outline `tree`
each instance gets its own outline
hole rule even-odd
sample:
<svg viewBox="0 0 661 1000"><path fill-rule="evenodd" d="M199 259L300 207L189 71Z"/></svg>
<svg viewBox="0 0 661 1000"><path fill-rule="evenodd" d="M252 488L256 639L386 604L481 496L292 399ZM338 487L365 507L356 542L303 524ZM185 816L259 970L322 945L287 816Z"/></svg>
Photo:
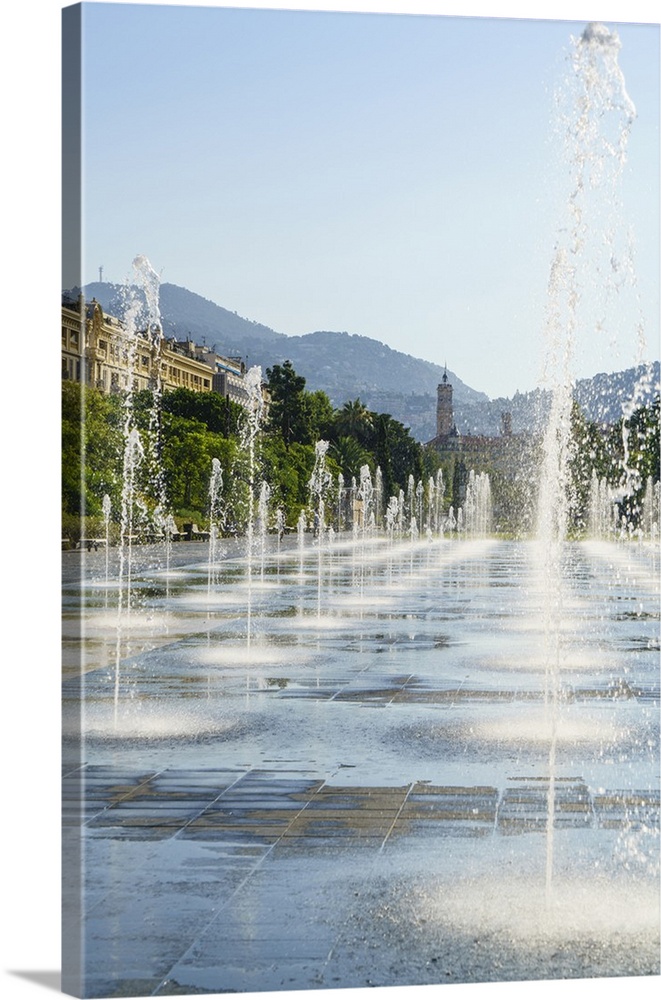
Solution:
<svg viewBox="0 0 661 1000"><path fill-rule="evenodd" d="M243 408L237 403L215 392L198 392L184 388L180 388L162 394L161 410L187 419L194 419L204 424L209 431L229 437L238 435Z"/></svg>
<svg viewBox="0 0 661 1000"><path fill-rule="evenodd" d="M314 392L303 392L302 407L307 442L312 444L321 439L328 439L331 435L333 426L334 412L331 402L325 392L318 390Z"/></svg>
<svg viewBox="0 0 661 1000"><path fill-rule="evenodd" d="M630 417L621 419L611 432L608 439L608 450L610 461L609 482L613 485L627 486L629 491L620 504L620 515L633 525L637 525L643 506L643 500L648 480L659 483L660 473L660 450L659 427L660 402L658 396L652 403L638 408Z"/></svg>
<svg viewBox="0 0 661 1000"><path fill-rule="evenodd" d="M337 464L345 479L349 480L353 477L359 478L361 467L367 464L375 471L374 456L363 447L355 437L341 436L331 444L330 455Z"/></svg>
<svg viewBox="0 0 661 1000"><path fill-rule="evenodd" d="M416 481L421 479L423 475L422 445L412 437L408 428L388 415L384 414L377 417L377 424L381 422L382 430L390 458L390 466L394 489L406 489L409 477L412 475Z"/></svg>
<svg viewBox="0 0 661 1000"><path fill-rule="evenodd" d="M99 390L68 381L62 385L62 505L64 513L82 515L101 515L104 494L109 494L116 510L120 502L122 450L122 424L121 401L117 396L102 394Z"/></svg>
<svg viewBox="0 0 661 1000"><path fill-rule="evenodd" d="M174 512L195 512L197 516L203 517L208 505L210 477L213 457L220 460L223 473L223 493L229 501L233 487L230 474L235 462L237 449L236 442L210 431L201 421L189 419L166 412L163 417L162 461L165 479L165 491Z"/></svg>
<svg viewBox="0 0 661 1000"><path fill-rule="evenodd" d="M452 504L456 513L459 507L463 506L466 496L466 489L468 478L468 473L465 463L462 458L455 460L452 479Z"/></svg>
<svg viewBox="0 0 661 1000"><path fill-rule="evenodd" d="M272 430L280 433L287 449L293 440L302 441L306 438L305 406L304 399L305 378L297 375L290 361L286 360L283 365L275 365L267 370L267 383L270 399L268 426Z"/></svg>
<svg viewBox="0 0 661 1000"><path fill-rule="evenodd" d="M660 400L658 396L651 404L638 408L631 416L627 423L630 464L638 473L643 484L649 477L656 483L660 478Z"/></svg>
<svg viewBox="0 0 661 1000"><path fill-rule="evenodd" d="M370 433L374 426L373 414L367 409L358 397L355 401L347 401L340 411L336 411L334 422L335 431L338 436L354 437L362 444L366 443Z"/></svg>
<svg viewBox="0 0 661 1000"><path fill-rule="evenodd" d="M315 451L314 446L293 441L287 448L280 434L266 436L263 443L262 454L262 474L271 487L271 510L282 509L285 515L286 523L291 527L295 527L300 511L309 504L309 482L314 467Z"/></svg>

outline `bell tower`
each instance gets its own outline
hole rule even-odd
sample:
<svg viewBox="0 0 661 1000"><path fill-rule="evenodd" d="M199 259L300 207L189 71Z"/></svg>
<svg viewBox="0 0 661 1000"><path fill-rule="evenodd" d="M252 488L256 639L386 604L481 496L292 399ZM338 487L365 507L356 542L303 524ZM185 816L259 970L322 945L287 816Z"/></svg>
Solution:
<svg viewBox="0 0 661 1000"><path fill-rule="evenodd" d="M452 403L453 389L450 382L449 384L446 367L441 382L437 388L437 437L448 437L453 431L454 424L453 415L453 401Z"/></svg>

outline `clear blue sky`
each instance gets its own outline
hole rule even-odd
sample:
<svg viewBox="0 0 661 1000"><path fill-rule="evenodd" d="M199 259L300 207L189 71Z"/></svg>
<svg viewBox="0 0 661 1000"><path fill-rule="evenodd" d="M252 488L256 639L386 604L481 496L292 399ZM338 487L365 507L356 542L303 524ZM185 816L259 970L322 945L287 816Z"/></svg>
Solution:
<svg viewBox="0 0 661 1000"><path fill-rule="evenodd" d="M123 282L137 253L145 253L164 280L182 285L234 311L291 335L325 328L367 335L412 354L449 367L467 383L494 396L532 388L539 379L546 290L555 229L562 216L557 194L558 171L550 139L552 92L563 72L571 35L581 34L586 21L566 21L88 3L84 5L84 277ZM658 356L659 188L659 26L616 24L622 44L620 61L638 116L631 135L622 196L636 235L638 283L651 355ZM631 364L625 331L616 350L593 339L577 362L577 376Z"/></svg>

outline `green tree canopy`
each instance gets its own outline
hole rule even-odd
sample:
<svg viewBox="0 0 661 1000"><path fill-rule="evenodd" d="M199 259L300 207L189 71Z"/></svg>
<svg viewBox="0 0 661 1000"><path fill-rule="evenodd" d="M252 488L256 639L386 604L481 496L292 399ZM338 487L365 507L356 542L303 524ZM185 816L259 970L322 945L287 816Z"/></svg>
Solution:
<svg viewBox="0 0 661 1000"><path fill-rule="evenodd" d="M308 431L306 424L305 404L304 400L305 378L296 373L290 361L286 360L282 365L275 365L267 370L267 382L270 399L268 425L270 430L279 432L287 449L293 441L307 443Z"/></svg>
<svg viewBox="0 0 661 1000"><path fill-rule="evenodd" d="M340 410L336 412L334 422L335 431L338 437L344 436L356 438L361 443L367 443L374 428L374 416L358 398L353 401L347 401Z"/></svg>

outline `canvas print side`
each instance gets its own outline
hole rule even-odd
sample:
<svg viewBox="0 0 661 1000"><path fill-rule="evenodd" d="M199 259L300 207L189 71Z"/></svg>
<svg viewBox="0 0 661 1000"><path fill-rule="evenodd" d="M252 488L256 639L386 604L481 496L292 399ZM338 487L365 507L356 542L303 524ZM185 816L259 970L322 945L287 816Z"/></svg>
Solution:
<svg viewBox="0 0 661 1000"><path fill-rule="evenodd" d="M83 845L84 789L82 774L82 688L84 649L83 621L80 607L69 608L64 590L62 610L63 641L62 658L63 679L77 686L79 697L69 700L62 726L62 991L75 996L83 996L84 924L86 909L83 885L84 857ZM79 275L82 284L82 117L82 40L81 5L76 5L62 10L62 275ZM84 325L79 304L69 316L62 315L62 385L71 384L70 412L62 412L63 454L62 484L70 482L74 495L69 512L85 515L80 506L83 453L83 386L85 382ZM77 589L82 589L84 552L80 551L74 565L63 564L65 579ZM77 543L67 519L68 506L63 499L62 548L67 551Z"/></svg>

